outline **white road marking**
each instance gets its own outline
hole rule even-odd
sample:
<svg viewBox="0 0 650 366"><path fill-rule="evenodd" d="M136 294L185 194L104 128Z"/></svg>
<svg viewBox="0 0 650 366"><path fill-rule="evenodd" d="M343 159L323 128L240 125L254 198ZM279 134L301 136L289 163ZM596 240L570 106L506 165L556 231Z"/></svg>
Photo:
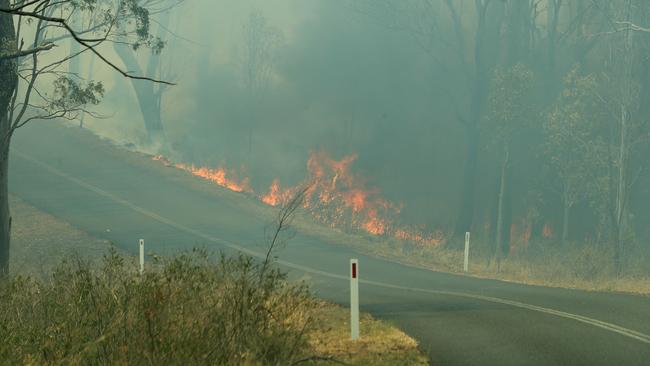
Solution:
<svg viewBox="0 0 650 366"><path fill-rule="evenodd" d="M543 307L510 300L480 295L458 292L427 289L403 286L368 280L361 280L359 282L375 286L431 294L453 296L474 299L488 302L501 304L543 313L573 320L590 325L628 337L650 345L650 336L646 334L592 318ZM90 191L127 207L143 215L181 231L244 253L254 257L264 258L263 254L249 249L235 243L200 232L161 216L134 204L102 189L87 183L63 172L47 164L14 149L13 153L18 156L42 167L53 174L68 180ZM286 267L321 276L347 281L348 277L281 260L276 261Z"/></svg>

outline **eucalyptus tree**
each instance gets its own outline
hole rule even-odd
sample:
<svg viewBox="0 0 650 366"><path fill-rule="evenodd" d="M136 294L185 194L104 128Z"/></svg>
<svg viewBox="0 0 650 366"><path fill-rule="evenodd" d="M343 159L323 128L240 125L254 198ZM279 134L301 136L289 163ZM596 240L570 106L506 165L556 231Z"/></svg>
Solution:
<svg viewBox="0 0 650 366"><path fill-rule="evenodd" d="M561 237L562 243L566 243L569 235L571 209L578 203L588 200L594 205L598 206L599 196L602 192L603 170L606 159L605 141L599 134L603 127L603 116L605 112L598 97L599 89L599 83L597 77L593 75L581 75L580 70L577 66L565 77L565 87L555 105L545 118L543 126L544 132L544 154L553 176L557 177L562 204L562 224Z"/></svg>
<svg viewBox="0 0 650 366"><path fill-rule="evenodd" d="M139 53L137 47L132 47L128 42L113 42L113 47L125 68L137 74L169 80L173 79L169 69L164 69L162 63L163 59L161 53L167 41L167 36L170 32L168 28L171 9L184 0L156 0L149 3L147 7L151 16L157 15L155 27L149 27L149 33L155 36L158 42L144 60L138 58ZM162 96L168 89L168 85L163 83L142 83L136 80L131 80L131 85L135 94L138 106L143 120L146 133L146 142L150 148L159 149L165 144L166 138L162 118Z"/></svg>
<svg viewBox="0 0 650 366"><path fill-rule="evenodd" d="M0 225L0 274L6 274L8 270L10 243L11 219L8 201L8 174L9 154L12 137L17 129L34 120L72 119L89 112L87 106L99 103L104 91L103 83L81 79L66 72L66 64L83 53L91 53L110 69L125 77L143 82L166 82L126 71L112 62L104 52L104 44L113 42L118 36L136 48L158 48L161 42L149 32L150 19L148 8L157 0L77 0L63 1L41 0L0 0ZM80 45L80 50L74 54L56 52L55 47L71 39ZM89 25L76 28L71 25L70 19L87 18L97 19Z"/></svg>
<svg viewBox="0 0 650 366"><path fill-rule="evenodd" d="M494 257L498 266L504 255L504 201L507 183L507 178L512 158L517 152L512 150L514 141L531 121L531 116L535 115L532 101L534 76L531 70L523 64L517 64L507 69L497 69L494 74L488 104L488 116L482 128L483 133L490 144L500 155L499 179L497 199L495 252Z"/></svg>
<svg viewBox="0 0 650 366"><path fill-rule="evenodd" d="M602 91L601 100L609 109L608 124L606 139L608 143L608 186L609 212L617 271L620 273L627 243L625 239L626 231L631 230L628 223L629 205L634 186L642 172L648 165L648 157L643 155L650 141L650 121L647 114L650 110L647 105L650 101L650 80L637 75L649 75L650 40L646 37L643 27L637 24L648 24L650 20L650 5L647 1L637 0L619 0L606 3L609 19L609 30L602 35L607 38L603 45L603 51L606 68L604 72L608 87Z"/></svg>

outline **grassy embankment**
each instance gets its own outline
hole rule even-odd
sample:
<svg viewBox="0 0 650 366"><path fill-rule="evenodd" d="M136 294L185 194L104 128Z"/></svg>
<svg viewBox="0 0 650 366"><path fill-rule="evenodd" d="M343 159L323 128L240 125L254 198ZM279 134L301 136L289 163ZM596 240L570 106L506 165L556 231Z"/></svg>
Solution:
<svg viewBox="0 0 650 366"><path fill-rule="evenodd" d="M414 340L389 324L364 314L361 321L362 340L354 342L348 339L347 310L315 299L303 284L287 282L284 274L276 270L265 270L250 258L212 258L199 251L166 260L161 258L147 268L145 276L138 275L134 259L113 249L109 251L109 244L92 238L67 224L12 197L14 221L14 249L11 264L13 279L0 283L0 364L239 364L246 365L291 364L312 365L336 362L358 365L426 365L427 361Z"/></svg>
<svg viewBox="0 0 650 366"><path fill-rule="evenodd" d="M577 245L573 247L560 247L548 242L530 243L528 247L511 254L507 258L502 260L498 269L490 252L485 249L484 243L474 241L470 253L469 275L484 278L496 279L513 282L544 286L599 291L621 292L650 295L650 254L639 249L627 255L620 275L616 275L611 248L601 246ZM369 242L357 241L358 250L405 264L432 270L455 273L463 273L463 252L439 247L426 247L395 240Z"/></svg>

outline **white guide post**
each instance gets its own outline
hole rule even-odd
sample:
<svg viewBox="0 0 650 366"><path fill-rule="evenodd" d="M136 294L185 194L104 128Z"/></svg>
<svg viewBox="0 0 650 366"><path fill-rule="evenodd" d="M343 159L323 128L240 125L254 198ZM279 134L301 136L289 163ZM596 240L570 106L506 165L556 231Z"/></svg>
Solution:
<svg viewBox="0 0 650 366"><path fill-rule="evenodd" d="M358 259L350 259L350 297L351 325L351 339L356 341L359 337L359 304L358 267Z"/></svg>
<svg viewBox="0 0 650 366"><path fill-rule="evenodd" d="M140 274L142 275L144 271L144 239L140 239L139 242L139 256L140 270Z"/></svg>
<svg viewBox="0 0 650 366"><path fill-rule="evenodd" d="M470 236L470 232L466 232L465 237L465 241L464 260L464 272L466 273L468 272L469 258L469 254Z"/></svg>

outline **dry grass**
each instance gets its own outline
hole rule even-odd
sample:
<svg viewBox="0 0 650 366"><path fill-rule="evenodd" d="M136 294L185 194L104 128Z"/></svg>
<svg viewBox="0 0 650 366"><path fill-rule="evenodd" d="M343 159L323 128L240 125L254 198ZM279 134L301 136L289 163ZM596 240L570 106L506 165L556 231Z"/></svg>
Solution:
<svg viewBox="0 0 650 366"><path fill-rule="evenodd" d="M323 302L319 302L316 309L315 322L315 331L309 334L308 341L313 353L329 355L348 364L359 365L395 366L406 365L428 365L428 358L418 350L416 341L390 324L383 321L377 320L368 314L362 314L360 321L360 339L356 341L350 340L349 311L341 307Z"/></svg>
<svg viewBox="0 0 650 366"><path fill-rule="evenodd" d="M113 252L104 257L102 265L97 268L81 260L68 261L59 266L48 281L39 281L18 276L0 283L0 338L4 340L0 350L0 358L4 364L137 365L143 364L287 365L300 358L307 348L305 332L310 326L313 300L306 287L298 283L287 283L284 274L274 269L267 269L249 257L212 258L202 251L194 252L161 261L156 268L149 267L142 277L125 258Z"/></svg>
<svg viewBox="0 0 650 366"><path fill-rule="evenodd" d="M498 269L490 254L481 251L484 246L480 242L472 244L475 249L470 253L470 268L469 275L473 276L541 286L580 289L591 291L621 292L650 295L650 254L638 248L631 248L625 258L622 272L618 277L615 272L610 248L588 245L574 245L563 248L544 242L532 243L527 250L516 253L501 261ZM442 247L427 247L396 240L376 242L354 241L356 248L375 256L422 268L453 273L463 273L463 252Z"/></svg>

